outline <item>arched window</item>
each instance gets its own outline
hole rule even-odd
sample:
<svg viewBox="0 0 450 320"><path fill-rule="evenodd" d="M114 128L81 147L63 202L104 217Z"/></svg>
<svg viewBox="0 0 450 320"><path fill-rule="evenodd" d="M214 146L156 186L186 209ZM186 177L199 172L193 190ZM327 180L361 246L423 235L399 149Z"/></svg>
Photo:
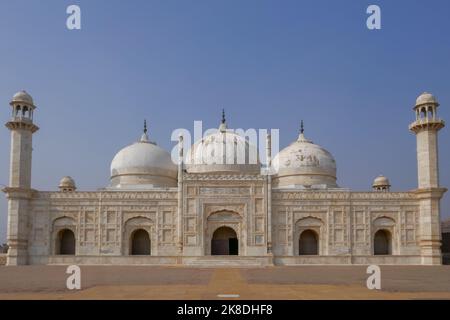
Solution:
<svg viewBox="0 0 450 320"><path fill-rule="evenodd" d="M425 107L421 108L422 119L423 118L424 120L427 116L427 111Z"/></svg>
<svg viewBox="0 0 450 320"><path fill-rule="evenodd" d="M306 230L301 233L299 240L299 255L318 255L318 236L315 231L310 230Z"/></svg>
<svg viewBox="0 0 450 320"><path fill-rule="evenodd" d="M433 119L434 117L434 111L432 107L429 107L428 110L428 117L429 119Z"/></svg>
<svg viewBox="0 0 450 320"><path fill-rule="evenodd" d="M74 232L68 229L63 229L65 230L62 230L58 233L57 254L64 255L75 255L76 242Z"/></svg>
<svg viewBox="0 0 450 320"><path fill-rule="evenodd" d="M379 230L375 233L374 240L374 255L388 255L392 254L391 235L389 231L385 230Z"/></svg>
<svg viewBox="0 0 450 320"><path fill-rule="evenodd" d="M239 242L235 231L231 228L226 226L216 229L212 237L211 244L211 255L238 255Z"/></svg>
<svg viewBox="0 0 450 320"><path fill-rule="evenodd" d="M150 255L151 253L151 245L150 238L148 232L142 229L137 229L139 230L134 231L131 236L131 255Z"/></svg>

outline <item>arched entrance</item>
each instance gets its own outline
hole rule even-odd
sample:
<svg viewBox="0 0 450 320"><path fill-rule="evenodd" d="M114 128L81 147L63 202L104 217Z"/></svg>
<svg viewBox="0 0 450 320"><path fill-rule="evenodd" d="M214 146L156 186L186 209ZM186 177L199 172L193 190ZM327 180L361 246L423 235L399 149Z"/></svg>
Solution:
<svg viewBox="0 0 450 320"><path fill-rule="evenodd" d="M76 244L75 237L73 231L72 231L68 229L62 229L58 234L57 254L64 255L75 255L75 250Z"/></svg>
<svg viewBox="0 0 450 320"><path fill-rule="evenodd" d="M134 231L131 236L131 255L150 255L151 251L151 247L150 238L148 232L142 229L137 229L139 230Z"/></svg>
<svg viewBox="0 0 450 320"><path fill-rule="evenodd" d="M299 238L299 255L318 255L318 237L316 233L314 231L310 230L306 230L301 233L301 234Z"/></svg>
<svg viewBox="0 0 450 320"><path fill-rule="evenodd" d="M232 228L228 227L219 227L214 233L212 237L211 244L211 255L238 255L239 251L239 244L238 239L236 233Z"/></svg>
<svg viewBox="0 0 450 320"><path fill-rule="evenodd" d="M392 253L391 244L391 235L389 231L385 230L379 230L375 233L374 240L374 255L389 255Z"/></svg>

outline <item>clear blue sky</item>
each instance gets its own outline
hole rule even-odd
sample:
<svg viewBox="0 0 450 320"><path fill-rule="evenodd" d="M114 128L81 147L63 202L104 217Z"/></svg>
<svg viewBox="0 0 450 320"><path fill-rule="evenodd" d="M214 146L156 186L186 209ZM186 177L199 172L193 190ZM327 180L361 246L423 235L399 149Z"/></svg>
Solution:
<svg viewBox="0 0 450 320"><path fill-rule="evenodd" d="M5 123L10 115L8 102L16 91L25 89L32 94L38 107L34 121L42 128L34 136L33 171L33 187L40 190L55 190L61 176L72 175L80 190L93 190L108 185L110 162L117 150L139 138L144 117L149 121L151 138L167 149L171 149L170 133L176 128L192 129L194 120L203 120L206 127L217 127L221 108L226 108L229 127L239 128L280 128L282 148L296 138L300 120L304 118L307 137L328 149L337 159L339 185L357 190L369 190L374 177L382 173L390 178L394 190L411 190L417 186L415 138L408 130L408 124L415 118L412 109L416 96L425 91L433 92L441 103L439 115L450 122L450 4L449 0L433 1L283 1L246 0L158 1L36 1L0 0L0 122ZM440 131L440 169L441 185L450 187L450 127ZM10 136L7 128L0 129L0 184L8 184ZM82 12L82 31L66 30L66 7L71 4L80 4ZM382 30L370 32L366 27L366 9L369 4L378 4L382 10ZM6 238L7 205L4 196L0 197L0 241ZM450 216L450 196L446 194L442 206L443 217Z"/></svg>

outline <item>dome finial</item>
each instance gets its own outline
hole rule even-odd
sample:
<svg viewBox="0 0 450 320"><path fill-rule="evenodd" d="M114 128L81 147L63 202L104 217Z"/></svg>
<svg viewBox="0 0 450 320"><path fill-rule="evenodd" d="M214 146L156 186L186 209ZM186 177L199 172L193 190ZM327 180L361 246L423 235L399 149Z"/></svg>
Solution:
<svg viewBox="0 0 450 320"><path fill-rule="evenodd" d="M226 110L222 109L222 116L221 123L219 127L219 131L221 132L225 132L227 128L225 115L225 111Z"/></svg>
<svg viewBox="0 0 450 320"><path fill-rule="evenodd" d="M141 136L140 142L149 142L149 140L147 132L147 123L145 118L144 120L144 125L143 134Z"/></svg>
<svg viewBox="0 0 450 320"><path fill-rule="evenodd" d="M223 110L222 108L222 118L221 123L224 124L226 123L225 112L224 108Z"/></svg>
<svg viewBox="0 0 450 320"><path fill-rule="evenodd" d="M307 140L304 135L304 124L303 120L301 120L300 127L300 133L298 137L297 141L308 142L312 142L308 140Z"/></svg>

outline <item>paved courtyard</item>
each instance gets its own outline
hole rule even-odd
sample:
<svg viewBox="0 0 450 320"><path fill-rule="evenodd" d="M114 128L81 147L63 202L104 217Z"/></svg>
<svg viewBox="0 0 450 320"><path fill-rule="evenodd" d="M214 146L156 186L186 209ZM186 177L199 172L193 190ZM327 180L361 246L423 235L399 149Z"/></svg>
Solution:
<svg viewBox="0 0 450 320"><path fill-rule="evenodd" d="M366 285L366 266L312 266L252 268L199 268L177 267L123 266L81 266L81 290L73 291L66 289L66 266L33 266L9 267L1 266L0 271L0 299L220 299L234 297L238 299L450 299L450 266L381 266L381 282L382 290L367 290Z"/></svg>

